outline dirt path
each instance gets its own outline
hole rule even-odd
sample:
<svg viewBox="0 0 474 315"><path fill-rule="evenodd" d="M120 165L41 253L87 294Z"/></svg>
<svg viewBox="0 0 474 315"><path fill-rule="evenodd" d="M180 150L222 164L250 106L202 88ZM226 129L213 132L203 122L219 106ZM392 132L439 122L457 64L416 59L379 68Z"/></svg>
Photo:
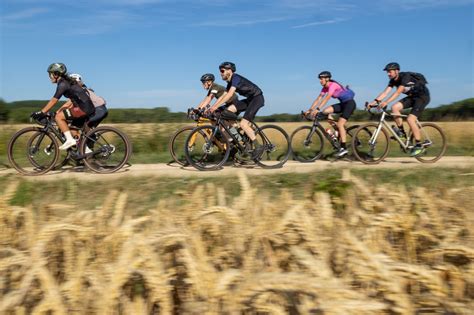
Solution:
<svg viewBox="0 0 474 315"><path fill-rule="evenodd" d="M157 164L141 164L133 165L113 174L97 174L81 170L68 169L61 171L54 171L44 175L34 177L23 177L32 180L53 180L71 178L75 178L83 180L112 180L126 176L144 176L167 177L181 177L206 176L210 177L235 175L242 172L252 176L273 174L280 173L308 173L306 172L345 168L354 169L400 168L471 168L470 172L474 166L474 157L445 157L435 163L431 164L423 164L412 158L388 158L386 161L376 165L365 165L359 162L341 161L332 162L328 161L317 161L313 163L301 163L293 161L287 162L282 169L264 169L257 167L244 167L226 166L223 170L202 172L190 167L183 168L177 165ZM17 174L16 170L8 169L0 169L0 176L11 174ZM474 175L472 172L465 175Z"/></svg>

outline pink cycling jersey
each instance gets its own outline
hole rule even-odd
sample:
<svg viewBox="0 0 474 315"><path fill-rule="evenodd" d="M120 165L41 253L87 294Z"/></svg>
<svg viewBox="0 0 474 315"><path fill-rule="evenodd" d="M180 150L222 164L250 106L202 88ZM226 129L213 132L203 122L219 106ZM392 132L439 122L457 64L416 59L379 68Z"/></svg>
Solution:
<svg viewBox="0 0 474 315"><path fill-rule="evenodd" d="M345 90L341 85L335 82L329 82L327 87L323 87L320 94L321 96L327 93L328 94L333 98L338 98Z"/></svg>

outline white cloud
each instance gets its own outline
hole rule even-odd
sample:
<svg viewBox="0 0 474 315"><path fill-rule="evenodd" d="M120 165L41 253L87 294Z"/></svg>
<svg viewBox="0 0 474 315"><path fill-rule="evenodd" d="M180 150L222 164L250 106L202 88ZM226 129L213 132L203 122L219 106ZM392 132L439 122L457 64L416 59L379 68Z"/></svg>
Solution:
<svg viewBox="0 0 474 315"><path fill-rule="evenodd" d="M28 19L49 11L48 9L44 8L29 8L31 9L27 9L15 12L2 16L1 19L5 21L16 21L21 20Z"/></svg>
<svg viewBox="0 0 474 315"><path fill-rule="evenodd" d="M322 21L318 21L304 24L291 27L294 28L304 28L314 26L330 24L338 23L344 21L348 20L347 19L337 18L335 19Z"/></svg>

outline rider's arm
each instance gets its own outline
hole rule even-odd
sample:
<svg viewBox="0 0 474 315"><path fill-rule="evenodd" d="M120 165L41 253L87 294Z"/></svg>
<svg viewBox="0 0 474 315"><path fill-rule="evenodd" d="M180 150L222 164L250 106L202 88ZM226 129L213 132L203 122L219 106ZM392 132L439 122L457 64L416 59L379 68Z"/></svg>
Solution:
<svg viewBox="0 0 474 315"><path fill-rule="evenodd" d="M322 97L322 95L319 95L316 99L312 104L309 110L308 109L308 113L309 111L313 111L314 109L317 105L321 99Z"/></svg>
<svg viewBox="0 0 474 315"><path fill-rule="evenodd" d="M397 99L399 96L403 91L405 87L401 85L397 88L397 89L387 100L380 103L380 106L383 107L387 106L388 104L389 103Z"/></svg>
<svg viewBox="0 0 474 315"><path fill-rule="evenodd" d="M209 110L214 111L223 104L229 101L235 93L236 89L235 87L231 87L228 91L221 96L211 108L211 109Z"/></svg>
<svg viewBox="0 0 474 315"><path fill-rule="evenodd" d="M73 106L73 104L71 100L67 100L69 101L65 101L67 102L63 104L57 111L58 112L59 112L65 109L72 108Z"/></svg>
<svg viewBox="0 0 474 315"><path fill-rule="evenodd" d="M197 108L200 109L203 107L204 107L209 104L210 104L211 100L215 97L214 96L212 93L208 95L203 99L205 100L201 101Z"/></svg>
<svg viewBox="0 0 474 315"><path fill-rule="evenodd" d="M369 106L373 106L377 104L378 103L382 102L385 97L389 94L392 89L392 87L391 86L387 86L386 89L375 98L374 101L370 102L369 105Z"/></svg>
<svg viewBox="0 0 474 315"><path fill-rule="evenodd" d="M56 104L58 101L58 99L54 97L44 106L44 107L41 111L44 113L46 113L52 109L50 108L53 108Z"/></svg>
<svg viewBox="0 0 474 315"><path fill-rule="evenodd" d="M322 109L327 103L330 99L331 98L331 94L329 93L327 93L322 100L319 106L316 108L318 111L322 110Z"/></svg>

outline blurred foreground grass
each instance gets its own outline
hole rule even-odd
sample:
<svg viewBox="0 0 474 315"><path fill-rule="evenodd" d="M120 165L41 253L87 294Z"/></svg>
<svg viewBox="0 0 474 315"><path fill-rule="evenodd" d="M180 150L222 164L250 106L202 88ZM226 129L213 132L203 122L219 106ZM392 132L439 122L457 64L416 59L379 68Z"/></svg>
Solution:
<svg viewBox="0 0 474 315"><path fill-rule="evenodd" d="M83 182L75 181L30 181L16 176L0 177L0 314L46 313L51 314L383 314L471 314L474 304L473 192L472 169L411 170L407 171L375 170L317 172L309 174L217 178L132 178L114 181Z"/></svg>

